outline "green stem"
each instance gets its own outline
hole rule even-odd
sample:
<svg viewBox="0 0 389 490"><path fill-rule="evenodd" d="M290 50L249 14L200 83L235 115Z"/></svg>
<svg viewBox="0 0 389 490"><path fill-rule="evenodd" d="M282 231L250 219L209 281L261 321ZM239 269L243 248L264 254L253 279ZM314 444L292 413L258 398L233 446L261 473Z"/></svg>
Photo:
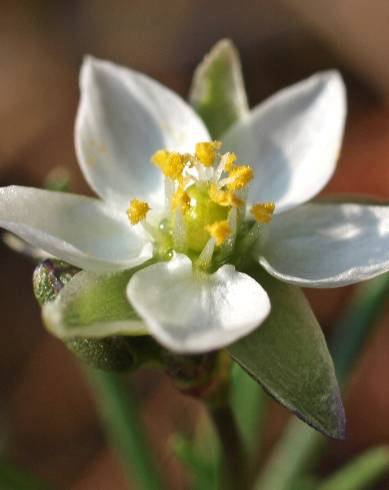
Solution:
<svg viewBox="0 0 389 490"><path fill-rule="evenodd" d="M113 373L89 369L87 373L90 382L100 411L108 439L117 452L122 462L126 474L130 481L135 480L139 489L146 490L160 490L165 488L160 475L155 466L151 450L148 445L142 422L138 414L136 400L123 376Z"/></svg>
<svg viewBox="0 0 389 490"><path fill-rule="evenodd" d="M215 406L210 406L209 411L219 438L221 449L221 470L224 478L222 478L222 488L232 490L247 490L247 474L244 454L244 448L233 412L228 404Z"/></svg>
<svg viewBox="0 0 389 490"><path fill-rule="evenodd" d="M264 392L260 385L251 377L236 363L234 363L231 372L231 379L230 402L235 418L244 446L249 474L249 481L255 477L257 468L261 458L265 411L266 407L266 401Z"/></svg>
<svg viewBox="0 0 389 490"><path fill-rule="evenodd" d="M367 337L371 332L373 327L383 310L389 293L389 274L385 274L360 286L356 294L335 325L333 338L330 344L335 367L341 384L345 384L351 371L363 348ZM255 486L255 490L290 490L294 480L313 466L320 454L326 442L324 437L294 417L289 423L282 437L277 443L263 472L258 478Z"/></svg>

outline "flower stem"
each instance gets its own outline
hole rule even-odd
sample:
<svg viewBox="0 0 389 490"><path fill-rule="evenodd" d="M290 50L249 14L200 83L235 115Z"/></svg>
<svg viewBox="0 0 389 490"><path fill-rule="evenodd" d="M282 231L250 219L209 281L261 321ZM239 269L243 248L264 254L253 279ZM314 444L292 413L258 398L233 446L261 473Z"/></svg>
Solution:
<svg viewBox="0 0 389 490"><path fill-rule="evenodd" d="M91 369L87 369L87 376L93 389L94 395L98 404L105 430L108 438L121 460L125 472L129 480L136 483L136 488L143 490L161 490L166 487L162 482L160 474L156 467L152 456L152 452L148 445L142 422L138 414L135 398L131 391L131 386L127 383L122 375Z"/></svg>
<svg viewBox="0 0 389 490"><path fill-rule="evenodd" d="M233 412L228 404L217 405L209 405L209 412L220 441L221 451L221 463L222 483L221 488L231 490L247 490L247 474L244 454L244 449L240 435Z"/></svg>

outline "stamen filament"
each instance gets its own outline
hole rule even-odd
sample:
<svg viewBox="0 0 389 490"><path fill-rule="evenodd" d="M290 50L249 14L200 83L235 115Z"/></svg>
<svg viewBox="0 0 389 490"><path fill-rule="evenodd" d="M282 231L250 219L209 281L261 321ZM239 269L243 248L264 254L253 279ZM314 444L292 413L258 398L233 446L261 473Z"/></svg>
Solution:
<svg viewBox="0 0 389 490"><path fill-rule="evenodd" d="M207 270L210 266L212 262L212 259L216 243L214 238L210 238L204 247L202 251L197 259L195 263L196 267L201 268L199 269Z"/></svg>
<svg viewBox="0 0 389 490"><path fill-rule="evenodd" d="M230 230L229 235L225 241L222 246L222 251L223 255L228 255L232 252L235 245L236 238L237 234L238 220L238 212L237 208L232 208L229 213L228 218L228 223Z"/></svg>
<svg viewBox="0 0 389 490"><path fill-rule="evenodd" d="M185 223L183 217L182 211L180 209L176 209L173 231L173 239L174 249L177 251L185 252L187 247L186 246L186 230Z"/></svg>

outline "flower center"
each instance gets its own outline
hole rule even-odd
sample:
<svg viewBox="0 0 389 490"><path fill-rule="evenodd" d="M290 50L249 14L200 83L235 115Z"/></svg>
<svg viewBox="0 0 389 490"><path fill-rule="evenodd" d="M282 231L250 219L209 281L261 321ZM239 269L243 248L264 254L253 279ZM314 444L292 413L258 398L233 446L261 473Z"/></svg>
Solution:
<svg viewBox="0 0 389 490"><path fill-rule="evenodd" d="M253 170L248 164L236 164L237 158L233 152L220 153L221 141L197 142L194 154L173 152L164 149L156 151L150 161L158 167L165 177L166 200L168 207L165 217L158 227L153 227L144 220L151 208L147 203L134 198L131 202L128 211L129 221L134 225L141 222L159 247L160 256L174 250L196 256L203 261L204 254L212 256L214 249L231 251L245 215L245 209L248 186L253 178ZM274 203L259 203L252 206L251 213L257 223L264 224L270 222L275 208Z"/></svg>
<svg viewBox="0 0 389 490"><path fill-rule="evenodd" d="M228 216L231 206L223 206L212 200L209 195L209 184L203 183L198 183L189 187L186 192L190 200L190 204L184 214L184 222L186 229L186 236L188 247L195 252L201 252L212 234L210 227L228 219ZM216 245L220 245L225 241L218 239Z"/></svg>

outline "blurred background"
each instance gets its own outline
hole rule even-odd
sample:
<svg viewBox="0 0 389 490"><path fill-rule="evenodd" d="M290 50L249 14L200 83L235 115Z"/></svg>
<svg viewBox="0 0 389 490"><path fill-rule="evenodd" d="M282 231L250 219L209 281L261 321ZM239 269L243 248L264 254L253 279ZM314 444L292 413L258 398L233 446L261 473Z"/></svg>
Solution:
<svg viewBox="0 0 389 490"><path fill-rule="evenodd" d="M186 97L192 73L204 54L221 38L230 37L240 50L250 103L254 105L278 89L323 69L338 68L346 79L350 112L338 172L324 193L357 192L389 199L389 33L388 29L389 3L385 0L274 0L238 1L172 0L165 2L150 0L18 0L1 0L0 35L0 185L17 184L41 186L50 169L61 165L69 169L73 191L81 193L89 192L77 166L73 145L73 124L78 101L78 72L83 55L90 53L145 72ZM46 333L40 321L40 312L33 297L31 285L32 264L0 244L0 346L0 419L6 427L0 429L0 444L6 440L7 453L12 461L53 484L54 488L78 490L126 489L119 463L106 445L92 398L77 362L61 343ZM352 456L373 445L389 443L389 304L386 314L371 336L356 370L347 394L348 438L343 442L333 442L319 469L323 474L337 468ZM136 376L136 385L151 439L173 489L184 488L184 474L169 450L168 441L173 428L199 409L197 402L177 394L165 376L143 372ZM337 290L306 291L321 324L327 334L337 313L347 303L350 287ZM271 416L266 423L265 447L270 448L290 415L281 407L271 401ZM389 481L375 488L389 488Z"/></svg>

